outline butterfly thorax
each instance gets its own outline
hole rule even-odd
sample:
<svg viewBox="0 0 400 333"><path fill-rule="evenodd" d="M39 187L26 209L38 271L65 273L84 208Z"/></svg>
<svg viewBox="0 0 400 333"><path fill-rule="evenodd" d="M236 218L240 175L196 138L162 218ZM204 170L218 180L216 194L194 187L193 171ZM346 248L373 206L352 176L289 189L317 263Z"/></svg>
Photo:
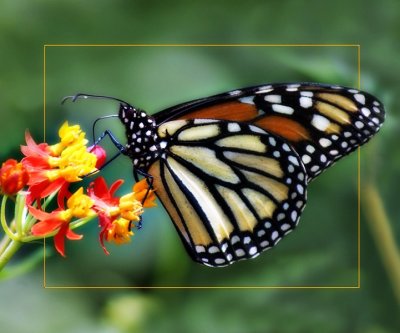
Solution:
<svg viewBox="0 0 400 333"><path fill-rule="evenodd" d="M156 124L154 119L146 114L143 110L137 109L129 105L123 105L121 104L119 112L119 117L125 127L126 131L127 143L125 147L126 149L124 153L131 159L135 168L145 170L152 164L154 160L158 158L160 149L158 136L156 130Z"/></svg>

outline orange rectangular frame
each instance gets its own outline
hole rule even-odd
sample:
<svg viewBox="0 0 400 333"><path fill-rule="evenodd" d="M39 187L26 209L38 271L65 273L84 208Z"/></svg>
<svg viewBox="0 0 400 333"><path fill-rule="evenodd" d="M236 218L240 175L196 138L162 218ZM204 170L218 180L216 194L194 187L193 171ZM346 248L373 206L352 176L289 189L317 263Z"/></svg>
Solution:
<svg viewBox="0 0 400 333"><path fill-rule="evenodd" d="M46 242L44 238L43 247L44 254L43 265L43 288L48 289L361 289L361 220L361 181L360 174L361 162L360 147L357 151L358 157L357 168L358 172L357 179L357 274L357 284L353 286L266 286L48 286L46 283ZM53 47L352 47L357 49L357 75L358 89L361 89L361 44L45 44L43 47L43 116L44 140L46 135L46 48Z"/></svg>

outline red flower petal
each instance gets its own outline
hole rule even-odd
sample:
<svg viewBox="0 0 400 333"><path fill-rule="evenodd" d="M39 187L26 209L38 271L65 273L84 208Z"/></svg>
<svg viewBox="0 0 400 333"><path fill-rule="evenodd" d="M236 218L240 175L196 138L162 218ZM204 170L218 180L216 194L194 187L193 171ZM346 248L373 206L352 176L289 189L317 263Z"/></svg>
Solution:
<svg viewBox="0 0 400 333"><path fill-rule="evenodd" d="M104 214L99 214L98 216L99 224L100 228L101 226L101 230L99 234L99 241L103 250L104 251L106 255L109 255L110 254L105 245L104 242L106 238L108 231L109 226L112 224L112 219Z"/></svg>
<svg viewBox="0 0 400 333"><path fill-rule="evenodd" d="M56 192L62 188L64 186L68 186L69 183L64 180L63 178L60 178L52 182L48 180L42 182L31 186L29 188L29 194L27 197L27 203L28 205L32 204L34 200L38 200L38 204L39 204L39 200L48 196Z"/></svg>
<svg viewBox="0 0 400 333"><path fill-rule="evenodd" d="M97 177L95 181L90 184L87 192L92 199L96 201L101 205L105 203L108 205L113 206L118 205L119 198L113 196L116 190L121 186L124 181L121 179L116 181L112 184L110 188L108 188L105 179L102 177Z"/></svg>
<svg viewBox="0 0 400 333"><path fill-rule="evenodd" d="M94 180L94 181L90 183L87 191L90 196L102 197L102 196L106 195L108 191L107 189L107 185L104 178L103 177L99 177Z"/></svg>
<svg viewBox="0 0 400 333"><path fill-rule="evenodd" d="M54 245L58 253L59 252L64 258L65 256L65 236L69 226L68 224L63 224L58 232L54 237Z"/></svg>
<svg viewBox="0 0 400 333"><path fill-rule="evenodd" d="M124 180L120 179L116 181L111 185L111 186L109 190L110 197L111 196L115 195L114 194L118 189L124 182Z"/></svg>
<svg viewBox="0 0 400 333"><path fill-rule="evenodd" d="M57 201L58 207L62 209L63 211L65 208L65 199L69 198L71 196L71 192L68 190L69 186L70 183L66 182L64 182L61 186L58 193L57 197Z"/></svg>
<svg viewBox="0 0 400 333"><path fill-rule="evenodd" d="M83 238L83 235L77 234L70 229L68 229L66 233L66 237L71 240L79 240Z"/></svg>
<svg viewBox="0 0 400 333"><path fill-rule="evenodd" d="M48 149L48 144L46 143L37 144L33 139L29 132L27 130L25 133L25 138L27 145L28 146L21 146L21 152L26 156L33 156L47 158L50 154L49 150Z"/></svg>
<svg viewBox="0 0 400 333"><path fill-rule="evenodd" d="M37 223L31 228L32 235L37 236L44 236L51 232L52 232L56 230L64 225L68 225L65 222L57 218L49 218L51 219L44 220Z"/></svg>
<svg viewBox="0 0 400 333"><path fill-rule="evenodd" d="M50 218L50 213L45 212L32 206L28 205L29 212L37 219L40 220L45 220L49 218Z"/></svg>

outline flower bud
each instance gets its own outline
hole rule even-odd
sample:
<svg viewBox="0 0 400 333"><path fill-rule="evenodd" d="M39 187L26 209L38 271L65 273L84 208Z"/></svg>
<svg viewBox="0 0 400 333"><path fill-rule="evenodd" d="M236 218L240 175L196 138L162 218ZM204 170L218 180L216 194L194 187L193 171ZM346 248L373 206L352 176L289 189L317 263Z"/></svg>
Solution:
<svg viewBox="0 0 400 333"><path fill-rule="evenodd" d="M0 169L0 192L9 196L14 195L24 187L27 183L29 179L29 175L26 169L23 164L13 159L10 159L3 163Z"/></svg>
<svg viewBox="0 0 400 333"><path fill-rule="evenodd" d="M104 148L98 145L94 145L96 146L90 146L88 149L89 152L93 153L96 157L97 158L96 165L95 165L97 169L100 169L104 164L106 160L106 152Z"/></svg>

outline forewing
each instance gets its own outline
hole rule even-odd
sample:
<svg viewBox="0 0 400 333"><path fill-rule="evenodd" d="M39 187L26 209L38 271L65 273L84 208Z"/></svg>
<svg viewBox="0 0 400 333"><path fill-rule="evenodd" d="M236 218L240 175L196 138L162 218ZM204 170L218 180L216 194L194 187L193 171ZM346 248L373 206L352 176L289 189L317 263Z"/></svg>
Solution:
<svg viewBox="0 0 400 333"><path fill-rule="evenodd" d="M379 130L384 120L384 109L382 104L370 94L349 88L311 83L299 84L277 84L265 85L241 89L181 104L163 111L155 115L158 124L171 120L180 119L207 118L244 122L256 125L282 138L294 148L301 158L307 172L310 181L337 160L353 151L366 142Z"/></svg>

